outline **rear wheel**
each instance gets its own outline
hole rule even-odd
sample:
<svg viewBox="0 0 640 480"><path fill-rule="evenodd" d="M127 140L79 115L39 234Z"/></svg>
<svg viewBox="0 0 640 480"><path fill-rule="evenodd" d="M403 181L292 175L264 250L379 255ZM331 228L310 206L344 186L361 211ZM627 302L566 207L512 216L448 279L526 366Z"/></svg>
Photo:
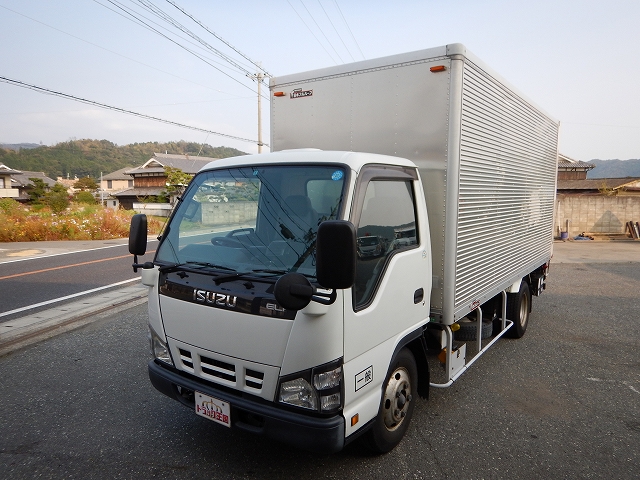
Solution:
<svg viewBox="0 0 640 480"><path fill-rule="evenodd" d="M514 325L507 331L506 335L512 338L521 338L524 334L527 328L529 320L529 316L531 308L531 295L529 287L526 281L522 281L518 293L507 294L507 319L513 321Z"/></svg>
<svg viewBox="0 0 640 480"><path fill-rule="evenodd" d="M369 448L377 453L384 453L393 449L402 439L409 425L412 416L417 390L417 367L413 354L406 348L399 352L392 365L388 376L383 386L383 392L379 412L366 438Z"/></svg>

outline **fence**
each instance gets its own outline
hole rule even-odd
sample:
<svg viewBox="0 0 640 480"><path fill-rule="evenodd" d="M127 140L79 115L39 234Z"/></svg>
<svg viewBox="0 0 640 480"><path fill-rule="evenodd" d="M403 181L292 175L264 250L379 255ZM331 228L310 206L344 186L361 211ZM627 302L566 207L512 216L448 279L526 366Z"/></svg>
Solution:
<svg viewBox="0 0 640 480"><path fill-rule="evenodd" d="M556 202L556 235L560 235L560 231L566 231L567 219L569 223L568 237L572 237L583 232L594 234L625 234L625 226L628 221L640 222L640 196L575 195L558 194Z"/></svg>

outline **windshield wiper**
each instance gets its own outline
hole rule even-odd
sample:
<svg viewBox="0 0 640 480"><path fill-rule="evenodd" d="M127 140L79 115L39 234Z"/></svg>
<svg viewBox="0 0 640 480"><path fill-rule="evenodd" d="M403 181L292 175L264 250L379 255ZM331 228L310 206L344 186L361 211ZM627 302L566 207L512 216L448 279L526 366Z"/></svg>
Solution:
<svg viewBox="0 0 640 480"><path fill-rule="evenodd" d="M220 265L204 262L192 261L188 261L188 262L172 264L160 267L160 272L166 273L180 269L186 270L194 272L199 270L203 268L208 268L229 271L235 272L235 269L228 267Z"/></svg>
<svg viewBox="0 0 640 480"><path fill-rule="evenodd" d="M236 272L236 270L232 268L207 262L193 261L188 261L181 265L194 265L205 268L209 268L223 270L227 271Z"/></svg>
<svg viewBox="0 0 640 480"><path fill-rule="evenodd" d="M254 269L250 272L255 273L261 273L278 274L282 275L290 272L288 270L280 269Z"/></svg>
<svg viewBox="0 0 640 480"><path fill-rule="evenodd" d="M283 270L271 269L255 269L251 272L258 273L264 273L283 275L289 273L290 273L294 270L287 270L281 269ZM299 273L305 277L315 279L316 277L315 275L298 272L294 273Z"/></svg>

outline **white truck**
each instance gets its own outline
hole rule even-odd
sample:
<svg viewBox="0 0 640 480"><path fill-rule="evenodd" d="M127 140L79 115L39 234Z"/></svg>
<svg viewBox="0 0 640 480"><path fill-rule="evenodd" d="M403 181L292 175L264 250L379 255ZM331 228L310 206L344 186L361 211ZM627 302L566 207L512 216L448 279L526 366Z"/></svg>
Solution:
<svg viewBox="0 0 640 480"><path fill-rule="evenodd" d="M164 229L153 261L140 266L136 257L146 252L146 217L137 214L132 221L129 248L149 290L149 330L153 360L148 364L151 383L161 392L219 424L252 432L304 449L334 452L361 435L376 452L387 452L400 442L409 424L415 403L435 388L449 386L502 335L521 337L527 328L532 297L544 291L552 250L558 133L558 124L520 95L459 43L440 47L271 79L271 153L216 160L201 170L191 182ZM358 238L377 238L377 255L358 255Z"/></svg>

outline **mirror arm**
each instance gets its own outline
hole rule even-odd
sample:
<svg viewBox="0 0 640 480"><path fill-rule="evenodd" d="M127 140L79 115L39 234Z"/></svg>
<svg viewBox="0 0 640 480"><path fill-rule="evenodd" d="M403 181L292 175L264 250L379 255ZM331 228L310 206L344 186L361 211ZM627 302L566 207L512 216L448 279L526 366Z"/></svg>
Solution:
<svg viewBox="0 0 640 480"><path fill-rule="evenodd" d="M335 289L331 289L329 294L326 289L321 289L324 291L319 291L318 288L314 288L314 293L311 297L311 301L325 305L331 305L336 301L337 297L337 293Z"/></svg>
<svg viewBox="0 0 640 480"><path fill-rule="evenodd" d="M134 255L134 262L132 265L134 273L138 273L137 272L139 268L146 269L150 269L154 268L154 266L153 262L146 262L142 264L138 263L138 260L137 255Z"/></svg>

